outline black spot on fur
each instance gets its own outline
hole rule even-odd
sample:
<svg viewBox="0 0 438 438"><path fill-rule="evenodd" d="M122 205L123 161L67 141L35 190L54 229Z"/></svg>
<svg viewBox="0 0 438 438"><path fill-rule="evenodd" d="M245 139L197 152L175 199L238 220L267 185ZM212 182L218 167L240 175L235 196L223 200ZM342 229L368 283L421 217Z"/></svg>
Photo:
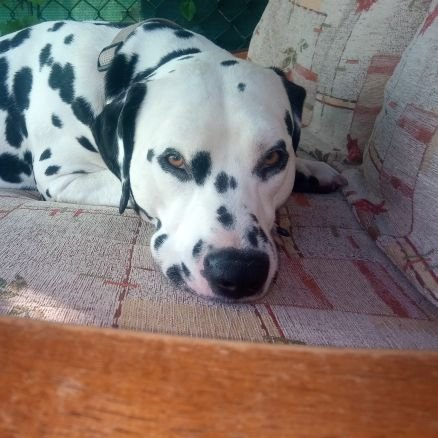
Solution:
<svg viewBox="0 0 438 438"><path fill-rule="evenodd" d="M30 166L32 165L33 161L33 156L32 154L28 149L24 154L23 158L26 163Z"/></svg>
<svg viewBox="0 0 438 438"><path fill-rule="evenodd" d="M62 128L63 124L61 120L57 115L53 114L52 115L51 119L52 123L55 127Z"/></svg>
<svg viewBox="0 0 438 438"><path fill-rule="evenodd" d="M286 110L285 118L284 118L286 125L288 133L292 139L293 130L293 126L291 117L290 112Z"/></svg>
<svg viewBox="0 0 438 438"><path fill-rule="evenodd" d="M179 37L180 38L186 39L194 37L194 34L191 32L184 29L179 29L174 32L175 36Z"/></svg>
<svg viewBox="0 0 438 438"><path fill-rule="evenodd" d="M257 227L253 227L247 234L247 238L249 242L252 246L257 248L258 246L258 238L259 231Z"/></svg>
<svg viewBox="0 0 438 438"><path fill-rule="evenodd" d="M174 286L180 287L185 284L184 280L183 280L181 272L181 268L177 265L172 265L166 272L167 277L176 285Z"/></svg>
<svg viewBox="0 0 438 438"><path fill-rule="evenodd" d="M73 66L69 62L63 67L58 63L53 64L49 78L49 86L55 90L59 90L60 96L62 100L66 103L71 104L73 100L74 96L74 82L75 78Z"/></svg>
<svg viewBox="0 0 438 438"><path fill-rule="evenodd" d="M46 192L45 192L47 197L50 198L52 197L48 189L47 188Z"/></svg>
<svg viewBox="0 0 438 438"><path fill-rule="evenodd" d="M182 270L183 272L186 277L190 277L190 271L184 263L181 264Z"/></svg>
<svg viewBox="0 0 438 438"><path fill-rule="evenodd" d="M44 65L50 66L52 65L54 61L52 56L51 55L52 44L46 44L41 51L39 55L39 58L40 70L42 69Z"/></svg>
<svg viewBox="0 0 438 438"><path fill-rule="evenodd" d="M168 235L166 234L161 234L156 238L154 242L154 246L155 250L158 250L162 245L168 237Z"/></svg>
<svg viewBox="0 0 438 438"><path fill-rule="evenodd" d="M232 66L238 63L238 61L236 60L224 60L226 61L222 61L221 64L223 66Z"/></svg>
<svg viewBox="0 0 438 438"><path fill-rule="evenodd" d="M234 177L230 176L228 176L225 172L221 172L216 176L215 186L218 193L225 193L229 190L227 189L231 189L235 190L237 187L237 183Z"/></svg>
<svg viewBox="0 0 438 438"><path fill-rule="evenodd" d="M196 258L200 255L204 243L202 239L200 239L194 246L192 252L193 257Z"/></svg>
<svg viewBox="0 0 438 438"><path fill-rule="evenodd" d="M5 154L0 155L0 179L12 183L18 183L22 182L21 174L31 175L32 170L29 164L25 160L20 160L18 156L7 153L3 153Z"/></svg>
<svg viewBox="0 0 438 438"><path fill-rule="evenodd" d="M161 228L162 224L160 220L158 219L157 218L156 230L159 230Z"/></svg>
<svg viewBox="0 0 438 438"><path fill-rule="evenodd" d="M9 92L7 86L7 81L9 69L9 64L5 57L1 57L0 60L0 109L4 110L8 110L9 104Z"/></svg>
<svg viewBox="0 0 438 438"><path fill-rule="evenodd" d="M138 55L134 54L128 59L126 54L117 54L114 58L105 76L105 90L107 98L116 96L128 88L131 82L138 59Z"/></svg>
<svg viewBox="0 0 438 438"><path fill-rule="evenodd" d="M54 165L52 165L47 168L45 172L45 175L50 176L57 174L60 169L60 166Z"/></svg>
<svg viewBox="0 0 438 438"><path fill-rule="evenodd" d="M235 190L237 187L237 182L234 177L230 177L230 181L229 184L231 189Z"/></svg>
<svg viewBox="0 0 438 438"><path fill-rule="evenodd" d="M225 228L230 229L234 224L234 219L231 213L229 213L225 206L221 206L217 211L218 216L218 220Z"/></svg>
<svg viewBox="0 0 438 438"><path fill-rule="evenodd" d="M96 152L98 152L94 146L92 144L85 136L80 136L82 137L78 137L77 140L84 148L92 152L98 153Z"/></svg>
<svg viewBox="0 0 438 438"><path fill-rule="evenodd" d="M18 112L15 106L10 106L8 114L6 118L6 127L5 131L6 135L6 139L11 146L18 148L21 146L23 140L28 134L24 115Z"/></svg>
<svg viewBox="0 0 438 438"><path fill-rule="evenodd" d="M72 109L74 114L79 121L84 124L88 126L92 126L94 119L94 114L91 107L90 103L86 99L82 97L77 97L74 101L72 105Z"/></svg>
<svg viewBox="0 0 438 438"><path fill-rule="evenodd" d="M194 48L188 48L186 49L182 49L173 51L162 57L156 66L145 70L137 74L134 79L135 82L141 81L151 76L152 73L160 67L173 59L192 54L199 53L201 52L200 49Z"/></svg>
<svg viewBox="0 0 438 438"><path fill-rule="evenodd" d="M3 53L11 49L15 48L19 46L26 40L30 37L31 32L31 28L28 28L23 30L16 33L13 37L9 39L5 39L0 42L0 53Z"/></svg>
<svg viewBox="0 0 438 438"><path fill-rule="evenodd" d="M74 38L74 36L75 35L71 34L67 36L66 36L64 40L64 43L67 45L71 44Z"/></svg>
<svg viewBox="0 0 438 438"><path fill-rule="evenodd" d="M188 56L184 56L180 58L178 58L178 61L181 61L193 58L195 56L191 55L186 55Z"/></svg>
<svg viewBox="0 0 438 438"><path fill-rule="evenodd" d="M150 162L152 162L152 160L155 154L153 149L149 149L147 153L147 160Z"/></svg>
<svg viewBox="0 0 438 438"><path fill-rule="evenodd" d="M65 22L56 22L52 27L48 29L48 32L55 32L61 28L61 27L65 25Z"/></svg>
<svg viewBox="0 0 438 438"><path fill-rule="evenodd" d="M12 146L18 148L20 147L24 138L28 135L24 113L30 104L29 96L32 86L32 73L29 67L24 67L17 72L14 76L12 94L10 97L6 83L8 75L9 66L5 58L0 58L0 109L7 111L5 123L5 134L7 142Z"/></svg>
<svg viewBox="0 0 438 438"><path fill-rule="evenodd" d="M218 193L226 193L228 189L229 185L229 179L228 175L224 172L220 172L216 177L215 186Z"/></svg>
<svg viewBox="0 0 438 438"><path fill-rule="evenodd" d="M194 157L191 162L191 167L192 171L196 184L203 185L207 177L211 172L211 158L209 152L203 151L196 153Z"/></svg>
<svg viewBox="0 0 438 438"><path fill-rule="evenodd" d="M15 99L15 103L18 111L22 112L28 108L30 103L29 96L30 92L32 88L32 72L30 68L24 67L15 74L14 78L13 91Z"/></svg>
<svg viewBox="0 0 438 438"><path fill-rule="evenodd" d="M170 21L164 20L158 18L144 23L142 27L145 31L149 31L165 29L169 29L182 30L181 26L177 25L177 24Z"/></svg>
<svg viewBox="0 0 438 438"><path fill-rule="evenodd" d="M242 92L245 90L246 86L246 84L244 83L239 83L238 85L238 89L241 93Z"/></svg>
<svg viewBox="0 0 438 438"><path fill-rule="evenodd" d="M45 150L44 150L40 156L39 162L40 161L42 161L48 159L52 156L51 150L49 148Z"/></svg>

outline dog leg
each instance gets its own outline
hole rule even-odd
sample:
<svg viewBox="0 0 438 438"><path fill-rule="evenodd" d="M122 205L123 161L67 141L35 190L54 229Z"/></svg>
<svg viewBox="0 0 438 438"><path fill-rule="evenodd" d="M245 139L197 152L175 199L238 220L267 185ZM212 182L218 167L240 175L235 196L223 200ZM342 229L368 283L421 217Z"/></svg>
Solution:
<svg viewBox="0 0 438 438"><path fill-rule="evenodd" d="M326 163L317 161L308 160L300 158L296 158L296 174L293 192L322 193L329 193L334 191L347 184L347 180L338 172Z"/></svg>
<svg viewBox="0 0 438 438"><path fill-rule="evenodd" d="M120 180L112 173L107 168L97 172L80 174L74 174L60 175L52 178L43 186L38 182L38 188L47 200L52 200L60 202L113 206L119 206L122 191Z"/></svg>

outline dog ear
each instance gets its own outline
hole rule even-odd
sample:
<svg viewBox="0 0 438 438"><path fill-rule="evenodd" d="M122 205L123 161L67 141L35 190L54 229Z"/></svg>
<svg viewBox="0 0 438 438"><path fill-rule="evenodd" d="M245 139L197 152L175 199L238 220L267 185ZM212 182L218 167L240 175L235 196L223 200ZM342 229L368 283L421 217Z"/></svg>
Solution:
<svg viewBox="0 0 438 438"><path fill-rule="evenodd" d="M100 153L109 170L115 174L120 180L122 184L122 193L118 212L123 213L127 206L131 195L129 172L134 145L136 120L140 106L144 99L146 94L147 88L145 83L134 83L125 94L121 95L106 105L103 110L96 119L92 129L94 137Z"/></svg>
<svg viewBox="0 0 438 438"><path fill-rule="evenodd" d="M301 123L303 107L306 96L306 92L304 88L292 82L287 79L284 73L281 69L274 67L270 67L274 72L281 77L284 86L289 100L292 112L293 122L292 143L295 151L297 150L300 138L301 130Z"/></svg>

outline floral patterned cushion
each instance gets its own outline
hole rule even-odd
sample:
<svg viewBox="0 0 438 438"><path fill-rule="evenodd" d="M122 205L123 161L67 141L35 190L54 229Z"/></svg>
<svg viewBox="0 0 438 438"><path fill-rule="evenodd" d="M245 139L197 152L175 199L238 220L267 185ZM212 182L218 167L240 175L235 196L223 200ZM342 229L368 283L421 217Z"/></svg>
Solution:
<svg viewBox="0 0 438 438"><path fill-rule="evenodd" d="M268 295L256 302L245 304L229 304L211 302L175 288L164 276L152 259L149 242L154 229L129 209L122 216L113 208L46 202L28 198L27 193L0 190L0 315L11 315L61 322L201 337L276 343L362 347L438 349L438 309L431 305L392 264L354 218L349 205L340 193L328 195L293 195L278 213L279 232L276 236L279 252L280 266L278 275Z"/></svg>
<svg viewBox="0 0 438 438"><path fill-rule="evenodd" d="M258 63L267 66L273 65L284 69L290 79L305 87L308 93L302 122L308 128L303 130L302 148L319 160L353 163L360 163L377 115L381 109L385 84L397 65L404 50L427 13L431 1L393 0L298 0L292 1L270 0L261 20L256 29L249 50L249 58Z"/></svg>
<svg viewBox="0 0 438 438"><path fill-rule="evenodd" d="M345 173L350 182L346 192L357 216L376 241L378 245L428 299L438 305L438 0L434 0L429 12L401 59L393 75L387 83L383 105L364 156L363 171L351 170Z"/></svg>

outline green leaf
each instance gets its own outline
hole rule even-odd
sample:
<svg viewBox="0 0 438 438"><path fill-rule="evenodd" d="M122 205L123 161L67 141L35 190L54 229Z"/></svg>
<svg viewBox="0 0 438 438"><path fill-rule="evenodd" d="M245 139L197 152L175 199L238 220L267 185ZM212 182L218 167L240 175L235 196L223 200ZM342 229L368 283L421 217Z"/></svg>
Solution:
<svg viewBox="0 0 438 438"><path fill-rule="evenodd" d="M197 9L196 4L194 0L183 0L180 5L180 11L183 17L188 21L192 21L196 13Z"/></svg>

